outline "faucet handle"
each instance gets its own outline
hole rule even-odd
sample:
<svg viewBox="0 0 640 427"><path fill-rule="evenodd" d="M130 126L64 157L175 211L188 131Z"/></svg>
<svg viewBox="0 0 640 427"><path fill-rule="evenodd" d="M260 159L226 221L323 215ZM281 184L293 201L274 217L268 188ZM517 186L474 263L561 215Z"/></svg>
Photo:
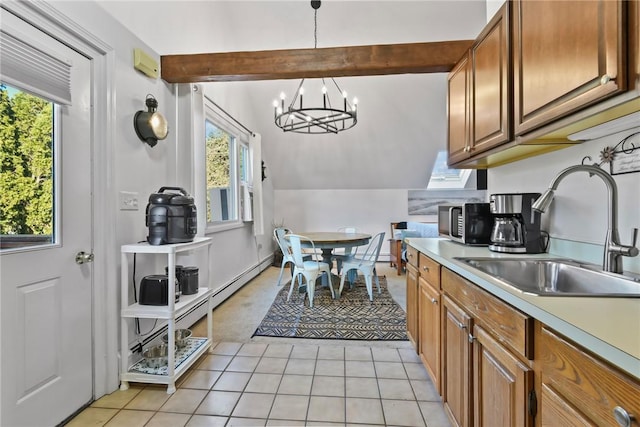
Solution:
<svg viewBox="0 0 640 427"><path fill-rule="evenodd" d="M634 257L638 255L639 254L639 250L636 246L638 234L638 228L633 227L633 233L632 242L629 248L629 254L628 256Z"/></svg>

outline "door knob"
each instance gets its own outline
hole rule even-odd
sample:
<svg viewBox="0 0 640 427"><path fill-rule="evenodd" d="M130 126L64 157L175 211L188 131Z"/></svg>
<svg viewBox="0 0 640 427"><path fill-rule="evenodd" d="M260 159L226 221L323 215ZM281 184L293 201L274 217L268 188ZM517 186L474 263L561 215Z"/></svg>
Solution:
<svg viewBox="0 0 640 427"><path fill-rule="evenodd" d="M75 261L76 263L81 265L82 264L93 262L94 258L94 254L92 253L86 253L83 251L81 251L76 254Z"/></svg>

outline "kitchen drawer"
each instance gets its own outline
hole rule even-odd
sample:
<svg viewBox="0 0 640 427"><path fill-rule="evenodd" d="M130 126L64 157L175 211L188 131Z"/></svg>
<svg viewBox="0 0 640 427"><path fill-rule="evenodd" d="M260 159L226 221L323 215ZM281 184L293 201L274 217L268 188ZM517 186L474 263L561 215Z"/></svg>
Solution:
<svg viewBox="0 0 640 427"><path fill-rule="evenodd" d="M619 407L636 418L632 425L637 425L640 414L640 382L618 371L547 328L543 326L540 341L540 358L542 373L543 392L551 389L554 393L547 396L547 404L542 407L543 416L548 407L558 406L556 402L562 402L564 406L574 407L574 411L595 425L602 426L614 426L619 425L613 415L614 408Z"/></svg>
<svg viewBox="0 0 640 427"><path fill-rule="evenodd" d="M419 253L419 264L420 276L435 288L439 290L441 289L440 280L440 264L439 264L427 256L422 253Z"/></svg>
<svg viewBox="0 0 640 427"><path fill-rule="evenodd" d="M533 351L533 329L534 319L514 308L451 271L443 267L442 272L442 289L475 319L476 323L488 330L501 342L511 348L515 353L532 360L534 356Z"/></svg>
<svg viewBox="0 0 640 427"><path fill-rule="evenodd" d="M417 268L419 267L419 254L418 250L413 247L409 245L407 245L407 262Z"/></svg>

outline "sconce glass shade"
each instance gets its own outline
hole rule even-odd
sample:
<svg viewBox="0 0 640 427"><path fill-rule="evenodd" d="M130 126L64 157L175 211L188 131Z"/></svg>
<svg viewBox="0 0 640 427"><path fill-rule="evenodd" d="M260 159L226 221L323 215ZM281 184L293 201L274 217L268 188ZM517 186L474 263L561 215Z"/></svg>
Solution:
<svg viewBox="0 0 640 427"><path fill-rule="evenodd" d="M152 147L156 145L158 140L162 140L166 138L168 134L168 125L166 120L162 114L156 111L158 106L158 102L152 95L148 95L145 102L148 109L146 112L141 110L135 113L134 118L134 128L138 137L144 142L148 144Z"/></svg>

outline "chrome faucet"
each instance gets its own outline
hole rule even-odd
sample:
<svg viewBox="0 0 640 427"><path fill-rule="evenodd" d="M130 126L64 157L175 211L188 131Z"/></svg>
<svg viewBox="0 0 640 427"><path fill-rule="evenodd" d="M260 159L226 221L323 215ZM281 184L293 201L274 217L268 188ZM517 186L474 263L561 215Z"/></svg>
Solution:
<svg viewBox="0 0 640 427"><path fill-rule="evenodd" d="M532 206L533 210L543 213L548 209L554 197L554 193L562 179L575 172L587 172L591 175L597 175L605 182L608 193L608 228L604 246L603 269L605 271L623 274L623 269L622 256L636 257L640 251L635 247L638 234L638 229L634 227L633 231L632 246L621 245L617 225L618 205L617 186L612 176L597 166L587 165L575 165L567 168L560 172L554 179L547 190L536 200Z"/></svg>

